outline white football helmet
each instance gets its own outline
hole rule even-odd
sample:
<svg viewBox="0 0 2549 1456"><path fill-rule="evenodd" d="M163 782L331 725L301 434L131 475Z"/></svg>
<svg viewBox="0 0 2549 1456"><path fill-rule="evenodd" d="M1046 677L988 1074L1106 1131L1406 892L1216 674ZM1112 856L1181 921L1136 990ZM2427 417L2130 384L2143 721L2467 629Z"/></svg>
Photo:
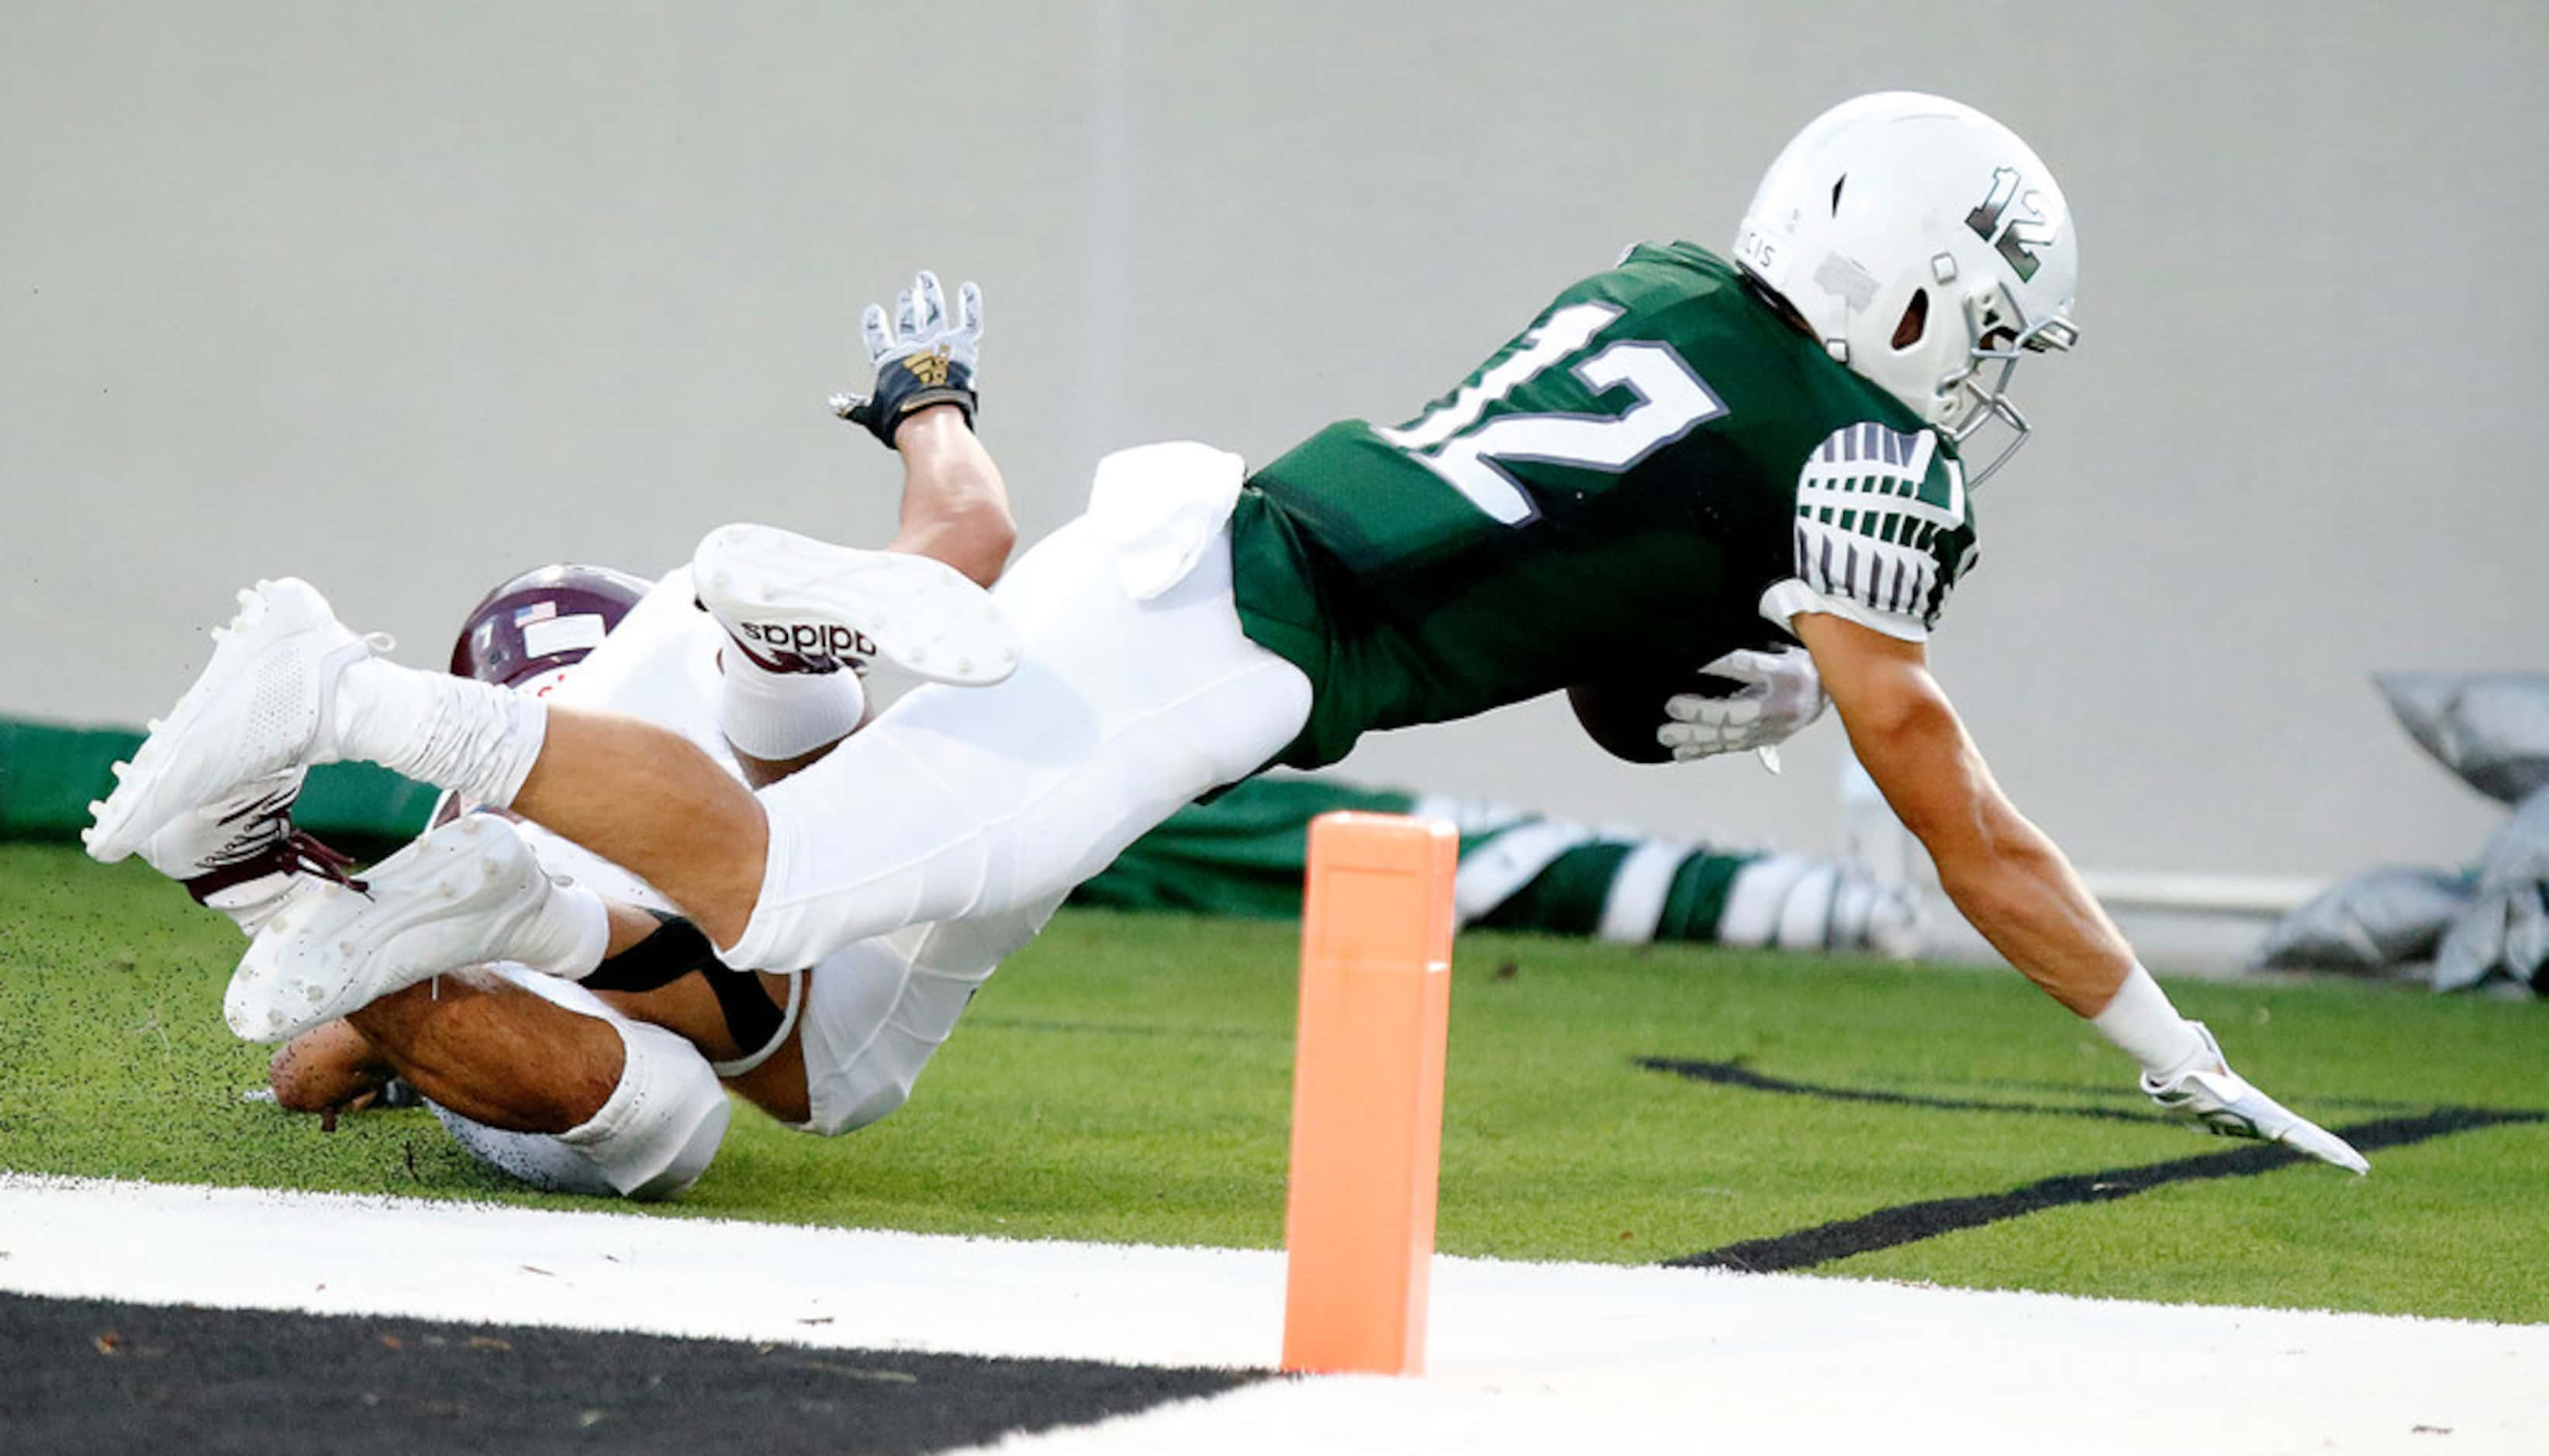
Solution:
<svg viewBox="0 0 2549 1456"><path fill-rule="evenodd" d="M1833 358L1881 387L1960 445L1992 417L2016 431L2008 446L1969 482L1979 484L2023 444L2030 424L2006 393L2022 351L2068 350L2078 339L2071 318L2077 274L2077 242L2063 196L2042 160L2014 133L1967 105L1915 91L1863 95L1824 113L1788 143L1769 168L1738 231L1734 260L1799 314Z"/></svg>

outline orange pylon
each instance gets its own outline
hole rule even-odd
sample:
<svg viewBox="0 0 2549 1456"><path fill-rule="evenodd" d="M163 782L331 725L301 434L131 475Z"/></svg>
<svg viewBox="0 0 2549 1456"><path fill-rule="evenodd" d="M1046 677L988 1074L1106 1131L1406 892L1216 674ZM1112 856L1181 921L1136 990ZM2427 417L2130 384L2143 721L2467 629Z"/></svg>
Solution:
<svg viewBox="0 0 2549 1456"><path fill-rule="evenodd" d="M1287 1292L1282 1367L1294 1371L1422 1374L1436 1219L1458 839L1449 823L1341 811L1319 817L1310 824L1287 1214Z"/></svg>

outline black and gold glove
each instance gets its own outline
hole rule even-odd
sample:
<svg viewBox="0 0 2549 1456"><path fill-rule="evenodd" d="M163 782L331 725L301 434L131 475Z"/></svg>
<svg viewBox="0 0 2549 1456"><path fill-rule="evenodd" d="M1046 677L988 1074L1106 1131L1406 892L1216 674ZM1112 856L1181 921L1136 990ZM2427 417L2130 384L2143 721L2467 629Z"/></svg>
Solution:
<svg viewBox="0 0 2549 1456"><path fill-rule="evenodd" d="M917 274L912 287L898 295L891 328L883 306L870 305L861 316L866 346L876 373L872 392L865 396L843 393L831 396L830 404L837 416L866 427L891 449L901 420L915 410L941 404L956 405L972 427L980 405L974 385L982 327L982 293L970 280L959 287L956 318L950 321L938 278L925 269Z"/></svg>

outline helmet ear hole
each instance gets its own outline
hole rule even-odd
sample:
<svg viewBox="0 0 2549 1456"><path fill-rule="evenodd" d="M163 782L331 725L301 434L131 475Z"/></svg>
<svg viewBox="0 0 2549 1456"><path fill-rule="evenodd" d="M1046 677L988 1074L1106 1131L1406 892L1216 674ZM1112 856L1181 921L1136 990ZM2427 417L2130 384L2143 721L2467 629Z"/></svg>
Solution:
<svg viewBox="0 0 2549 1456"><path fill-rule="evenodd" d="M1920 342L1926 333L1926 325L1929 313L1929 293L1927 288L1916 290L1894 329L1891 339L1892 347L1898 350L1907 349Z"/></svg>

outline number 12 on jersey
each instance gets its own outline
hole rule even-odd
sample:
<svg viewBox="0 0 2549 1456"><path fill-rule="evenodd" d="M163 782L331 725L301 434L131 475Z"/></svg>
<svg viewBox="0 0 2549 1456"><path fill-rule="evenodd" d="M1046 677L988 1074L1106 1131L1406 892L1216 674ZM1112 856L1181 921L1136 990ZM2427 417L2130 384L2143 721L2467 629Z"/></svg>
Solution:
<svg viewBox="0 0 2549 1456"><path fill-rule="evenodd" d="M1613 343L1573 364L1571 373L1596 394L1625 386L1638 400L1622 413L1506 413L1480 424L1483 412L1526 383L1581 354L1623 311L1607 304L1581 303L1558 310L1520 338L1521 347L1428 413L1400 427L1374 429L1377 436L1438 475L1493 520L1520 527L1538 517L1539 508L1501 462L1529 461L1618 475L1700 424L1728 412L1725 406L1671 346L1660 342L1629 339Z"/></svg>

